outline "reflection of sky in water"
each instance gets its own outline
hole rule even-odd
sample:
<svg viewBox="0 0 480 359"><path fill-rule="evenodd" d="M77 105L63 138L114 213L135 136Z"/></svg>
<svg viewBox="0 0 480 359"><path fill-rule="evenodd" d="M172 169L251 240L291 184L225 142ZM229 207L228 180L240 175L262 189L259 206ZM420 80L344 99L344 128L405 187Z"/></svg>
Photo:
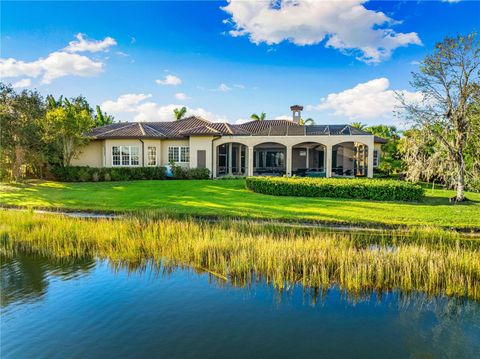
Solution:
<svg viewBox="0 0 480 359"><path fill-rule="evenodd" d="M105 262L95 262L91 260L52 262L44 258L24 256L2 260L2 358L45 357L71 358L100 357L104 358L161 356L166 358L233 357L341 357L398 358L410 357L473 357L480 349L480 303L455 299L439 298L432 300L418 294L404 295L384 294L381 298L375 295L356 299L333 288L325 293L313 294L297 286L286 293L276 293L272 288L261 283L253 284L247 288L235 288L207 274L197 274L190 270L158 270L149 265L131 267L129 271L123 266L114 267Z"/></svg>

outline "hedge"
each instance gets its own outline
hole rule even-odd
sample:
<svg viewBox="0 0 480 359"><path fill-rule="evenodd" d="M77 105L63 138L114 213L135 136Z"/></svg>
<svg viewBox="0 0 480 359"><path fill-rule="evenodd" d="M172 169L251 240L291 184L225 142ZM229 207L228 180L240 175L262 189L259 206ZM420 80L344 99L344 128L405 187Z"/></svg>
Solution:
<svg viewBox="0 0 480 359"><path fill-rule="evenodd" d="M424 190L420 185L396 180L370 179L365 178L361 179L357 178L353 179L333 178L307 178L265 177L248 177L246 180L246 187L254 192L271 195L282 196L319 197L344 198L352 198L391 201L416 201L422 199L424 195Z"/></svg>
<svg viewBox="0 0 480 359"><path fill-rule="evenodd" d="M52 169L52 173L57 180L65 182L86 182L109 181L149 180L163 180L167 179L166 171L165 167L129 167L107 168L97 168L85 166L69 166L67 167L56 167ZM183 169L179 170L174 173L174 178L183 179L206 179L210 178L210 173L208 169L195 169Z"/></svg>

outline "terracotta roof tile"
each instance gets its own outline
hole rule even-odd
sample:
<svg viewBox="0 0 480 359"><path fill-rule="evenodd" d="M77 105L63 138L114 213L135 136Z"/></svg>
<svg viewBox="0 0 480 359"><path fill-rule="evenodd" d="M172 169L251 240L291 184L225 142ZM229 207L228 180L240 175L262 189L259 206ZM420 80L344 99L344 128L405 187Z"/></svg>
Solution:
<svg viewBox="0 0 480 359"><path fill-rule="evenodd" d="M117 123L93 129L86 135L97 139L116 138L185 138L189 136L199 136L210 135L219 136L223 135L230 136L294 136L317 135L370 135L370 133L364 131L353 127L349 125L318 125L306 126L287 120L277 120L251 121L241 125L225 123L213 123L198 117L193 116L178 121L162 122L147 122ZM383 139L376 137L375 140L380 143Z"/></svg>

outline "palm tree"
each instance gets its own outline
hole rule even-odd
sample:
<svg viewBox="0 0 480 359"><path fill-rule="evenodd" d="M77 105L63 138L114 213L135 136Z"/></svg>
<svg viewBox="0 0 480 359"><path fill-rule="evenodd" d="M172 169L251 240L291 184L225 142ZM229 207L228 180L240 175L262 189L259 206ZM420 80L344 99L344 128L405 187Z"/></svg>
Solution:
<svg viewBox="0 0 480 359"><path fill-rule="evenodd" d="M315 123L315 121L311 118L307 118L306 120L302 119L300 119L299 124L302 125L308 126L310 125L314 125Z"/></svg>
<svg viewBox="0 0 480 359"><path fill-rule="evenodd" d="M366 124L364 124L360 122L352 122L351 125L352 127L360 129L360 130L364 130L366 128Z"/></svg>
<svg viewBox="0 0 480 359"><path fill-rule="evenodd" d="M96 126L103 126L111 124L114 122L114 117L111 115L109 115L101 110L100 106L97 105L96 108L96 116L95 118Z"/></svg>
<svg viewBox="0 0 480 359"><path fill-rule="evenodd" d="M259 115L255 114L255 113L250 116L250 118L254 120L255 121L264 121L266 117L266 113L264 112L263 112Z"/></svg>
<svg viewBox="0 0 480 359"><path fill-rule="evenodd" d="M187 110L188 109L184 106L180 108L175 108L173 111L175 119L176 120L180 120L185 117Z"/></svg>

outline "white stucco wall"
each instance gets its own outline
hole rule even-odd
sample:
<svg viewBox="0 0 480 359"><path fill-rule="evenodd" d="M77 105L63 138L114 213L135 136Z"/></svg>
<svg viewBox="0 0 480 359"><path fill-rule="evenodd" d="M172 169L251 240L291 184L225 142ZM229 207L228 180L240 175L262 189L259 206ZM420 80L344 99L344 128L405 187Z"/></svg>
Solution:
<svg viewBox="0 0 480 359"><path fill-rule="evenodd" d="M212 149L213 147L212 143L214 138L213 136L197 136L193 137L190 137L189 141L190 149L190 168L198 168L197 150L205 150L206 154L206 166L212 174L213 170L213 158L214 158Z"/></svg>
<svg viewBox="0 0 480 359"><path fill-rule="evenodd" d="M103 151L104 141L100 140L96 140L89 142L86 146L81 149L81 151L77 157L72 159L71 164L73 166L82 166L99 167L103 167Z"/></svg>

